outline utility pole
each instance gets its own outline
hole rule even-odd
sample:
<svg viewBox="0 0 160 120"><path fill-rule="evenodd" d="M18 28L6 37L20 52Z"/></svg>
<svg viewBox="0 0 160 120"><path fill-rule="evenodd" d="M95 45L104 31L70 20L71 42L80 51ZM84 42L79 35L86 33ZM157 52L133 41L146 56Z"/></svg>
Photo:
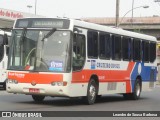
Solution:
<svg viewBox="0 0 160 120"><path fill-rule="evenodd" d="M116 21L115 26L118 27L119 21L119 0L116 0Z"/></svg>
<svg viewBox="0 0 160 120"><path fill-rule="evenodd" d="M160 0L154 0L154 2L160 2Z"/></svg>
<svg viewBox="0 0 160 120"><path fill-rule="evenodd" d="M160 0L154 0L154 2L157 2L160 7Z"/></svg>
<svg viewBox="0 0 160 120"><path fill-rule="evenodd" d="M133 14L134 4L134 0L132 0L132 16L131 23L133 27Z"/></svg>
<svg viewBox="0 0 160 120"><path fill-rule="evenodd" d="M37 0L35 0L35 16L36 14L37 4Z"/></svg>

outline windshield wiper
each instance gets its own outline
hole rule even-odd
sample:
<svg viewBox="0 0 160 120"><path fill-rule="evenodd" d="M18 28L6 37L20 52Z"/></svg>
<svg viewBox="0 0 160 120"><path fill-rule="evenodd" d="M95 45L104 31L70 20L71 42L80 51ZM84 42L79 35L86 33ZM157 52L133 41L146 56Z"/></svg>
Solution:
<svg viewBox="0 0 160 120"><path fill-rule="evenodd" d="M26 30L28 29L24 28L23 29L22 33L20 37L20 41L21 43L24 39L26 35Z"/></svg>
<svg viewBox="0 0 160 120"><path fill-rule="evenodd" d="M57 29L56 28L52 28L52 30L51 30L43 37L41 41L45 41L43 40L51 36Z"/></svg>
<svg viewBox="0 0 160 120"><path fill-rule="evenodd" d="M25 55L21 53L23 52L24 54L24 41L26 34L27 28L23 28L22 34L21 34L19 43L20 45L20 64L23 65L23 60L21 60L25 58L23 58L24 56Z"/></svg>
<svg viewBox="0 0 160 120"><path fill-rule="evenodd" d="M40 64L37 64L37 60L38 61L44 64L48 67L46 62L43 60L42 55L44 43L44 40L52 35L57 29L55 28L53 28L45 35L44 36L41 40L38 40L36 52L36 61L35 65L38 66L40 66ZM36 67L35 66L35 68L36 68Z"/></svg>

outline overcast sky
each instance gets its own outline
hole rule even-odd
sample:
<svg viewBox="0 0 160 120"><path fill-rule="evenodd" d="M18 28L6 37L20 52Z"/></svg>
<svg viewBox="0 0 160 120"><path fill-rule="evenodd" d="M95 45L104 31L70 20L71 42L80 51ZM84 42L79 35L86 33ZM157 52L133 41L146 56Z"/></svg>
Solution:
<svg viewBox="0 0 160 120"><path fill-rule="evenodd" d="M64 17L74 18L91 17L115 17L116 4L116 0L37 0L37 14L50 17L57 17L55 16ZM2 8L14 10L24 12L29 12L34 14L35 6L35 0L0 0L0 8ZM134 17L140 17L157 15L160 16L160 2L159 4L154 2L156 0L134 0L134 7L137 7L147 5L150 7L146 9L142 8L136 9L134 11ZM132 9L132 0L120 0L120 15L121 17L128 11ZM126 16L126 17L130 17L131 16L131 12L129 12ZM27 5L31 5L32 7L31 9L27 8Z"/></svg>

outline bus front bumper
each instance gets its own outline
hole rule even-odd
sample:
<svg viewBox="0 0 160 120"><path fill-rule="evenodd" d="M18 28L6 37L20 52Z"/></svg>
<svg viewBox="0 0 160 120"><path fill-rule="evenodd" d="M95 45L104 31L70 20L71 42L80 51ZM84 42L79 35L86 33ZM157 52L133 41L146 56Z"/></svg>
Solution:
<svg viewBox="0 0 160 120"><path fill-rule="evenodd" d="M65 86L53 86L50 84L37 84L34 86L30 84L26 83L21 83L15 84L7 83L6 89L8 93L21 94L34 95L38 95L53 96L68 96L69 98L69 93L67 87Z"/></svg>

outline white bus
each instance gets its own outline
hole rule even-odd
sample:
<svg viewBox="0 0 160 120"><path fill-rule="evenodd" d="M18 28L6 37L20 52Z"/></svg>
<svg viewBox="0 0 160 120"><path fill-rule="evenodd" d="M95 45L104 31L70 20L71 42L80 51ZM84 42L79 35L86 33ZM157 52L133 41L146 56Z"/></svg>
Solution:
<svg viewBox="0 0 160 120"><path fill-rule="evenodd" d="M2 30L0 30L0 87L5 89L6 87L7 70L8 55L9 49L8 42L10 38L11 34L10 32L6 32Z"/></svg>
<svg viewBox="0 0 160 120"><path fill-rule="evenodd" d="M48 18L28 18L24 19L18 19L16 20L13 28L11 41L12 41L9 54L8 70L7 91L10 93L15 93L31 95L36 102L43 101L46 96L82 97L87 104L94 104L96 98L106 94L122 94L125 99L139 99L141 91L149 90L154 87L156 80L157 67L156 58L156 43L157 41L155 37L150 36L109 27L72 19Z"/></svg>

